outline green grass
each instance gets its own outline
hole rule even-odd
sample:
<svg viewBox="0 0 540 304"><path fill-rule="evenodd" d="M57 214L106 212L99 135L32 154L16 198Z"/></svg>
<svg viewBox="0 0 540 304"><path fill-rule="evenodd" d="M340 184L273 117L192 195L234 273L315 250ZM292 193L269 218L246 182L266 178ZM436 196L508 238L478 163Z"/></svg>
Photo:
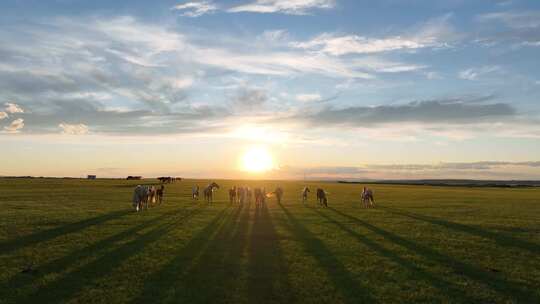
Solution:
<svg viewBox="0 0 540 304"><path fill-rule="evenodd" d="M0 303L140 303L163 302L196 303L412 303L540 303L540 189L531 188L519 189L372 185L378 205L376 209L361 209L359 202L360 185L325 183L310 183L310 187L323 186L329 193L329 208L317 207L313 195L305 206L299 201L302 182L247 182L217 181L222 187L214 204L191 201L190 190L195 181L184 181L166 186L165 204L139 214L130 209L132 191L137 182L116 180L0 179ZM225 193L234 183L273 188L279 184L285 188L284 200L280 206L272 197L263 208L253 204L230 205Z"/></svg>

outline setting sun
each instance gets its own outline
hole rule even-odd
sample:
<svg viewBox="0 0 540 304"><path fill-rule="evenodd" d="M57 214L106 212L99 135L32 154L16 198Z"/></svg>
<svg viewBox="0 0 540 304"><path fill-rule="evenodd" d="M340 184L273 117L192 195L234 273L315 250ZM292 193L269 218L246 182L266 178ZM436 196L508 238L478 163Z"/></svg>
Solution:
<svg viewBox="0 0 540 304"><path fill-rule="evenodd" d="M243 170L251 172L263 172L267 171L271 169L273 165L273 160L271 155L266 148L259 147L251 148L245 152L242 158L242 166Z"/></svg>

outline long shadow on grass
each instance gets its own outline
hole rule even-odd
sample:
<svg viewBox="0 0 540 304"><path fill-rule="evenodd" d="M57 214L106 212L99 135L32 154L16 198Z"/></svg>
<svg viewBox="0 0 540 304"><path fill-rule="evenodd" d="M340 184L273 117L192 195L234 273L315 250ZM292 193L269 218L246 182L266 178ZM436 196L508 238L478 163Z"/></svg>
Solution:
<svg viewBox="0 0 540 304"><path fill-rule="evenodd" d="M531 252L535 254L540 254L540 245L522 240L517 238L510 237L503 234L493 232L482 229L481 228L467 225L444 220L436 217L416 214L390 207L380 207L388 212L400 215L421 221L427 222L432 224L441 226L450 229L481 237L487 239L491 239L501 246L517 248Z"/></svg>
<svg viewBox="0 0 540 304"><path fill-rule="evenodd" d="M377 303L376 299L372 296L371 291L356 280L340 261L335 257L325 244L299 222L282 204L278 204L286 215L292 227L286 226L295 235L296 239L300 240L308 253L315 258L320 265L326 272L330 278L336 290L340 291L344 299L348 303Z"/></svg>
<svg viewBox="0 0 540 304"><path fill-rule="evenodd" d="M275 229L269 212L266 204L256 206L250 238L250 243L248 267L248 303L293 303L297 301L293 296L294 292L290 287L287 277L288 271L280 249L279 237Z"/></svg>
<svg viewBox="0 0 540 304"><path fill-rule="evenodd" d="M423 281L436 288L449 299L454 301L458 300L470 303L478 302L479 300L468 296L464 290L454 283L439 277L437 277L419 267L409 260L404 258L390 250L369 239L348 227L342 223L330 217L326 213L316 209L310 208L331 223L347 233L361 243L370 248L370 249L395 262L409 271L412 275L411 279L415 281Z"/></svg>
<svg viewBox="0 0 540 304"><path fill-rule="evenodd" d="M246 233L249 214L249 207L240 205L221 223L216 219L189 241L187 245L180 248L173 259L161 267L162 268L145 279L145 286L139 295L131 303L146 303L157 302L162 303L183 301L188 302L208 303L225 301L223 295L216 295L216 289L226 290L227 282L234 279L238 271L227 272L223 264L229 261L225 258L229 255L233 255L238 258L242 233ZM244 208L244 214L239 222L240 214Z"/></svg>
<svg viewBox="0 0 540 304"><path fill-rule="evenodd" d="M66 302L79 291L89 284L99 284L99 280L104 278L110 273L119 265L132 256L141 252L145 247L150 246L164 235L170 230L185 223L193 214L184 215L179 218L174 216L183 211L179 210L169 216L170 220L151 229L139 235L134 239L110 251L89 263L65 275L53 282L40 288L34 293L30 295L21 302L26 302L33 303L37 302L44 303L55 303Z"/></svg>
<svg viewBox="0 0 540 304"><path fill-rule="evenodd" d="M43 278L44 277L67 268L71 265L86 258L93 256L98 256L103 251L107 250L116 243L134 235L135 233L178 213L176 212L170 212L153 218L136 226L91 244L85 247L76 250L65 256L41 265L37 265L36 271L33 275L23 274L19 274L13 277L6 285L7 288L19 289L23 286L30 284ZM202 211L203 208L196 208L198 209L184 210L189 212L185 217L190 217Z"/></svg>
<svg viewBox="0 0 540 304"><path fill-rule="evenodd" d="M0 243L0 252L4 254L12 251L55 238L59 236L80 231L94 225L96 225L119 218L133 212L132 210L121 210L97 216L92 218L84 219L84 220L39 232Z"/></svg>
<svg viewBox="0 0 540 304"><path fill-rule="evenodd" d="M502 274L495 274L488 271L463 262L449 256L443 254L433 249L411 241L392 233L375 226L357 218L330 207L328 209L340 215L397 244L419 254L428 259L453 269L456 274L465 276L472 280L476 281L489 287L493 290L511 299L516 299L520 303L538 303L540 300L538 293L531 287L525 284L510 281L502 277Z"/></svg>

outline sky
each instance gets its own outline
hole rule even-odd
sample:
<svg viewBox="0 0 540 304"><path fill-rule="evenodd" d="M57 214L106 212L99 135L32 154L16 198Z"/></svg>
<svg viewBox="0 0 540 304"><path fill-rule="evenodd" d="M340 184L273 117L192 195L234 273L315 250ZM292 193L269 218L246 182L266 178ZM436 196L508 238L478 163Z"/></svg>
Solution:
<svg viewBox="0 0 540 304"><path fill-rule="evenodd" d="M126 175L237 178L417 179L422 178L540 179L540 0L392 0L370 1L351 0L109 1L57 0L3 0L0 9L0 175L75 176L121 177ZM242 155L253 149L265 150L272 156L272 168L261 173L247 172L242 166Z"/></svg>

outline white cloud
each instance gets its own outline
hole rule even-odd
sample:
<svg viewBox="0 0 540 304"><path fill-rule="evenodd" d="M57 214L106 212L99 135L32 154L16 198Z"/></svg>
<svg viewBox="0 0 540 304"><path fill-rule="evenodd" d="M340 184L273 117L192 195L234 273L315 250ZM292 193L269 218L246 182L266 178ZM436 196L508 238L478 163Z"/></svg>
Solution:
<svg viewBox="0 0 540 304"><path fill-rule="evenodd" d="M268 51L257 53L252 52L248 53L232 52L225 49L213 48L215 49L208 48L204 49L198 49L194 58L198 63L227 69L249 74L256 74L280 76L285 76L303 73L307 73L323 75L331 77L345 77L369 79L375 78L368 73L356 70L351 68L348 63L322 54L308 54L297 52L280 52Z"/></svg>
<svg viewBox="0 0 540 304"><path fill-rule="evenodd" d="M182 16L193 17L198 17L206 14L215 12L219 8L215 4L209 1L201 1L197 2L189 2L182 4L176 5L171 9L183 11Z"/></svg>
<svg viewBox="0 0 540 304"><path fill-rule="evenodd" d="M20 128L21 130L24 126L24 120L20 118L18 118L11 122L9 126L4 127L4 130L8 132L9 133L16 133L20 132Z"/></svg>
<svg viewBox="0 0 540 304"><path fill-rule="evenodd" d="M474 68L470 68L459 72L458 76L462 79L474 81L479 79L479 77L490 73L497 72L501 70L501 67L497 66L482 66L484 67Z"/></svg>
<svg viewBox="0 0 540 304"><path fill-rule="evenodd" d="M171 79L170 81L173 87L177 89L183 89L188 88L192 86L194 82L194 79L191 77L185 77L183 78Z"/></svg>
<svg viewBox="0 0 540 304"><path fill-rule="evenodd" d="M270 30L264 31L260 38L265 41L274 42L276 42L288 38L288 34L287 30L281 29L279 30Z"/></svg>
<svg viewBox="0 0 540 304"><path fill-rule="evenodd" d="M314 9L330 9L335 7L335 0L255 0L257 1L237 6L228 9L228 12L242 12L265 13L280 13L294 15L303 15L307 14Z"/></svg>
<svg viewBox="0 0 540 304"><path fill-rule="evenodd" d="M12 103L5 103L5 111L8 113L14 114L15 113L24 113L24 111L19 105Z"/></svg>
<svg viewBox="0 0 540 304"><path fill-rule="evenodd" d="M303 49L317 49L322 52L337 56L353 53L373 53L403 49L413 49L425 47L424 45L418 42L405 39L399 36L382 39L373 39L356 35L336 36L332 34L325 33L309 41L305 42L292 43L291 46Z"/></svg>
<svg viewBox="0 0 540 304"><path fill-rule="evenodd" d="M522 43L523 46L536 47L540 47L540 41L526 41Z"/></svg>
<svg viewBox="0 0 540 304"><path fill-rule="evenodd" d="M357 35L338 35L331 33L324 33L308 41L302 42L292 42L290 45L295 48L303 49L325 53L337 56L349 54L365 54L376 53L400 50L412 50L430 47L434 48L447 47L449 42L456 40L458 36L449 22L451 15L444 15L442 17L431 19L426 22L408 30L408 33L381 38L374 38Z"/></svg>
<svg viewBox="0 0 540 304"><path fill-rule="evenodd" d="M385 60L381 58L375 57L365 57L361 58L353 59L350 63L355 67L381 73L390 73L409 72L419 70L426 68L427 67L422 65L408 64L404 63Z"/></svg>
<svg viewBox="0 0 540 304"><path fill-rule="evenodd" d="M432 71L430 71L425 73L426 78L432 80L438 79L442 79L442 77L438 72Z"/></svg>
<svg viewBox="0 0 540 304"><path fill-rule="evenodd" d="M6 112L0 111L0 120L7 118L8 118L8 114Z"/></svg>
<svg viewBox="0 0 540 304"><path fill-rule="evenodd" d="M20 96L24 107L33 110L23 118L32 123L25 127L28 133L41 133L58 132L59 124L67 125L65 119L75 115L79 121L92 123L92 133L190 133L220 125L208 132L221 132L223 124L230 124L218 117L225 115L241 115L235 107L230 112L221 110L222 101L232 101L233 95L214 100L213 92L201 96L199 87L216 85L215 74L240 79L243 84L233 83L235 89L261 78L257 75L280 77L267 77L271 82L293 78L322 76L336 82L358 83L367 86L375 81L362 81L376 78L374 73L408 72L424 69L423 65L391 61L375 56L336 56L323 52L289 48L290 38L285 30L267 31L258 36L236 37L185 32L165 26L141 22L131 17L123 17L108 19L90 17L84 20L63 18L50 20L45 27L29 23L24 30L15 27L10 29L21 39L11 39L10 45L0 45L0 51L8 56L0 65L0 86L7 96ZM321 97L301 90L298 99L308 102ZM277 111L287 112L300 104L278 104ZM49 59L53 57L62 59L62 66ZM197 103L206 104L204 109L194 108ZM0 32L0 38L7 40L6 32ZM268 96L268 104L274 103L272 96ZM268 111L257 107L255 111Z"/></svg>
<svg viewBox="0 0 540 304"><path fill-rule="evenodd" d="M313 94L300 94L296 95L296 100L302 102L312 102L321 100L321 95L317 93Z"/></svg>
<svg viewBox="0 0 540 304"><path fill-rule="evenodd" d="M72 124L62 123L57 126L62 129L62 133L64 134L77 135L81 135L86 134L90 131L89 130L88 126L84 124Z"/></svg>

